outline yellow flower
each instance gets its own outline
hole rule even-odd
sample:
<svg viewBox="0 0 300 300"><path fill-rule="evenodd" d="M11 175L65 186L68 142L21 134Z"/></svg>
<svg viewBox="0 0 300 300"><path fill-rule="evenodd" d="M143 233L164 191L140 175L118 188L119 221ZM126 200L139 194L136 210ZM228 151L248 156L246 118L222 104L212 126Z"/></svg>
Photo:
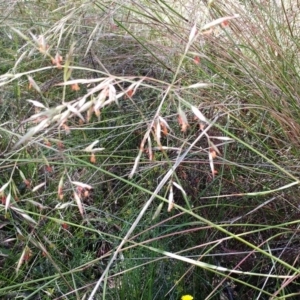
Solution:
<svg viewBox="0 0 300 300"><path fill-rule="evenodd" d="M181 298L181 300L193 300L194 299L193 296L189 295L183 295Z"/></svg>

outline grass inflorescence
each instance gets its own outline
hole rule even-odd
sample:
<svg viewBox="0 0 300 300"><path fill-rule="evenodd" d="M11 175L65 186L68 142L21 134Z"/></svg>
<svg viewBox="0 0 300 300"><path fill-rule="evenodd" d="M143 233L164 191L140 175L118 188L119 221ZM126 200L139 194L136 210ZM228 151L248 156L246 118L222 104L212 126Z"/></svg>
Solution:
<svg viewBox="0 0 300 300"><path fill-rule="evenodd" d="M0 241L0 297L7 299L299 299L299 208L298 201L299 183L298 172L300 120L299 109L299 7L291 1L175 1L98 1L10 1L10 6L2 7L0 85L2 90L0 120Z"/></svg>

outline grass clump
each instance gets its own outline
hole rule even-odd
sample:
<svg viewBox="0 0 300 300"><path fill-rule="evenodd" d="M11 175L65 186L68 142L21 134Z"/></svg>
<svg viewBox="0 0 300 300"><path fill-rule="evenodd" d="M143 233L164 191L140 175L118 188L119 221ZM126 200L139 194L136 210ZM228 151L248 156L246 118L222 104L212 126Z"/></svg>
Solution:
<svg viewBox="0 0 300 300"><path fill-rule="evenodd" d="M13 10L6 8L2 24L2 58L4 62L0 77L2 92L0 167L1 224L0 265L1 270L0 295L7 299L181 299L298 299L298 231L299 209L298 205L299 91L297 84L299 69L298 46L299 8L288 1L279 3L245 2L232 0L225 5L217 1L141 1L113 2L53 1L32 3L12 1Z"/></svg>

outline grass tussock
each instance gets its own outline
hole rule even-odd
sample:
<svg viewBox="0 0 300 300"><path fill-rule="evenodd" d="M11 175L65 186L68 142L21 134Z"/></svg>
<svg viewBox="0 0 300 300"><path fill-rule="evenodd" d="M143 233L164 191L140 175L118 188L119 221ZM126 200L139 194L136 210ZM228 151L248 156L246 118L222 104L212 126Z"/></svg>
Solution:
<svg viewBox="0 0 300 300"><path fill-rule="evenodd" d="M299 215L298 192L300 118L299 111L299 6L293 1L146 1L102 1L10 1L9 7L2 4L0 85L2 90L0 120L0 236L0 296L5 299L299 299Z"/></svg>

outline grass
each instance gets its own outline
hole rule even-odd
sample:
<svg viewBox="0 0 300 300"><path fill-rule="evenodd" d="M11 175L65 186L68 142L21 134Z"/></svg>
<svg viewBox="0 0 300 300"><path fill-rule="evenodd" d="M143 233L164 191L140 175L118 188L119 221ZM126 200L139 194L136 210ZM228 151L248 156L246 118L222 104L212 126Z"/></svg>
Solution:
<svg viewBox="0 0 300 300"><path fill-rule="evenodd" d="M299 104L298 7L289 1L279 3L231 1L225 5L217 1L100 1L92 2L76 1L50 1L28 2L10 1L10 5L2 8L0 85L2 90L0 122L0 193L1 197L0 212L0 294L3 299L179 299L186 294L197 299L299 299L299 266L298 257L299 237L298 172L300 119L298 109Z"/></svg>

